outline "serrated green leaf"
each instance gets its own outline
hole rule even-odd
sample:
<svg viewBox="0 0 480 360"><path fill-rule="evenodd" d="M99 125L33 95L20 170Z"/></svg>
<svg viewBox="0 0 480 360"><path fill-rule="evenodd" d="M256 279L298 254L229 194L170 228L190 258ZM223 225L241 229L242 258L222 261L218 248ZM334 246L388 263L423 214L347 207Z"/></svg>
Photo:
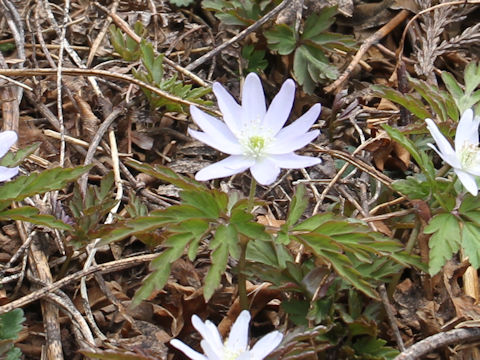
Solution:
<svg viewBox="0 0 480 360"><path fill-rule="evenodd" d="M11 181L5 183L0 186L0 210L2 210L9 206L12 201L21 201L27 197L55 190L59 190L66 186L69 183L73 181L92 168L92 166L80 166L82 167L68 168L57 168L45 170L39 173L32 173L27 176L21 176Z"/></svg>
<svg viewBox="0 0 480 360"><path fill-rule="evenodd" d="M71 226L61 221L50 215L39 214L39 209L28 206L24 206L16 208L0 211L0 220L17 220L29 222L38 225L45 226L62 230L71 231L73 230Z"/></svg>
<svg viewBox="0 0 480 360"><path fill-rule="evenodd" d="M213 239L210 243L210 247L213 251L211 255L211 260L212 264L205 279L204 290L204 297L207 302L214 293L216 289L220 284L222 274L225 272L229 255L232 249L239 247L237 232L233 226L220 225L216 231ZM235 249L234 252L239 252Z"/></svg>
<svg viewBox="0 0 480 360"><path fill-rule="evenodd" d="M293 52L295 49L297 41L294 31L292 28L285 24L278 24L280 25L275 25L273 29L264 33L268 43L270 49L276 51L281 55L287 55Z"/></svg>
<svg viewBox="0 0 480 360"><path fill-rule="evenodd" d="M154 215L150 214L149 216L139 217L126 221L122 224L116 224L116 226L112 228L112 230L102 235L101 240L98 246L102 246L110 243L114 241L117 241L136 234L146 232L150 232L155 230L167 224L173 222L171 218L164 215L165 214L158 215Z"/></svg>
<svg viewBox="0 0 480 360"><path fill-rule="evenodd" d="M21 309L16 309L9 312L0 315L0 339L3 340L16 339L19 333L22 329L22 325L25 320L23 310Z"/></svg>
<svg viewBox="0 0 480 360"><path fill-rule="evenodd" d="M465 255L468 256L471 265L477 270L480 266L480 229L479 225L471 222L464 222L462 230L462 246L465 252Z"/></svg>
<svg viewBox="0 0 480 360"><path fill-rule="evenodd" d="M417 174L421 176L412 177L414 176L409 176L405 179L395 180L392 184L392 188L397 191L406 196L410 199L426 199L430 194L431 189L430 184L422 174ZM421 177L424 177L423 181Z"/></svg>
<svg viewBox="0 0 480 360"><path fill-rule="evenodd" d="M326 30L333 24L335 20L334 16L337 11L336 7L326 7L321 10L320 14L316 14L314 13L308 16L307 20L305 22L302 39L310 39L315 36Z"/></svg>
<svg viewBox="0 0 480 360"><path fill-rule="evenodd" d="M398 91L383 85L373 85L371 87L374 92L377 96L385 98L401 105L411 112L417 117L421 119L430 118L433 116L427 111L425 106L420 99L418 99L408 94L404 94Z"/></svg>
<svg viewBox="0 0 480 360"><path fill-rule="evenodd" d="M142 301L149 297L153 291L162 289L169 277L171 270L171 264L182 256L182 255L190 241L194 240L194 235L190 233L179 233L171 236L165 241L165 245L170 247L151 262L150 267L154 271L144 279L141 286L136 292L132 301L133 306L137 306Z"/></svg>
<svg viewBox="0 0 480 360"><path fill-rule="evenodd" d="M447 213L442 213L434 216L429 223L424 229L424 233L428 234L432 234L429 241L430 252L429 261L429 273L432 275L436 274L442 268L446 261L451 259L452 255L460 250L460 226L457 218L453 214Z"/></svg>
<svg viewBox="0 0 480 360"><path fill-rule="evenodd" d="M15 152L8 151L0 160L0 166L13 167L20 165L24 160L28 156L34 153L38 149L41 144L39 141L35 143L31 144L24 148L20 149Z"/></svg>
<svg viewBox="0 0 480 360"><path fill-rule="evenodd" d="M324 213L322 214L317 214L309 218L304 221L293 227L292 231L313 231L319 227L324 223L329 220L333 218L335 216L331 213Z"/></svg>
<svg viewBox="0 0 480 360"><path fill-rule="evenodd" d="M288 213L286 221L287 226L293 226L300 218L303 214L308 205L308 199L305 194L306 194L306 187L302 184L300 184L296 187L294 195L290 204Z"/></svg>
<svg viewBox="0 0 480 360"><path fill-rule="evenodd" d="M204 191L207 189L205 186L198 182L189 178L181 176L169 168L164 166L157 165L153 167L147 164L136 161L130 160L126 160L125 163L129 166L134 168L139 171L147 174L166 182L177 186L185 190L193 190Z"/></svg>

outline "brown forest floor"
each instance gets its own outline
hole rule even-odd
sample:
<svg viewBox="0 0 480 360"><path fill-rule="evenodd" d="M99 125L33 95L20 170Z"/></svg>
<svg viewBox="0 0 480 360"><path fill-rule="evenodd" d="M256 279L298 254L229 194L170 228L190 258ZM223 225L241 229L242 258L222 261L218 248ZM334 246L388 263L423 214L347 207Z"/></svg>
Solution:
<svg viewBox="0 0 480 360"><path fill-rule="evenodd" d="M164 78L176 76L186 84L209 87L214 80L223 84L238 100L241 78L247 74L248 65L240 53L247 44L267 51L262 79L267 99L271 99L286 79L293 76L294 57L268 50L264 32L278 22L294 26L296 20L322 10L323 1L294 1L264 24L234 42L230 40L248 26L222 24L213 11L203 9L199 0L180 8L165 0L100 1L71 0L65 32L61 33L66 2L0 0L0 72L24 86L22 100L16 101L17 88L0 77L3 130L13 129L20 135L16 150L40 141L40 148L20 166L24 174L58 166L71 167L89 163L97 165L88 173L88 184L98 185L103 176L117 166L123 187L117 212L119 218L127 216L126 206L134 193L150 211L178 203L178 189L123 165L128 157L150 164L162 164L183 175L193 177L198 170L222 155L187 136L187 129L192 123L187 107L174 109L163 106L153 109L132 75L132 69L142 68L139 61L122 58L111 46L110 24L132 35L137 20L145 26L144 36L158 53L164 54ZM327 60L338 70L339 80L322 79L307 93L298 84L292 119L301 115L313 104L320 102L323 110L315 126L323 134L303 151L322 158L322 164L305 170L284 171L273 187L258 187L257 194L267 205L256 213L258 223L280 227L296 183L308 184L310 214L334 209L339 214L366 220L371 229L406 243L414 230L412 222L398 220L416 209L421 216L423 204L409 202L391 193L389 199L371 186L401 178L415 166L406 150L386 137L379 125L408 126L416 121L397 104L373 94L370 85L382 84L404 92L410 91L406 75L438 83L442 69L461 77L467 63L479 60L479 28L467 36L462 32L478 23L480 16L478 5L452 5L429 11L410 22L402 44L402 35L408 23L421 10L437 4L426 0L328 1L340 10L329 30L344 35L352 35L358 43L350 49L327 52ZM225 331L238 313L236 278L230 263L222 279L222 286L206 304L201 285L210 263L208 248L201 246L193 263L186 256L172 264L172 273L165 287L134 308L129 307L133 295L149 272L148 262L162 249L161 245L149 246L134 236L99 248L91 259L85 246L74 246L67 235L19 221L0 222L0 263L4 271L0 296L1 306L22 298L25 321L16 344L25 359L84 359L79 349L110 352L113 359L148 359L183 358L167 344L174 336L196 347L199 341L189 321L192 314L223 324ZM471 319L473 329L480 313L473 298L465 293L461 280L466 264L449 264L440 275L428 280L418 270L405 270L391 298L382 298L392 317L380 316L372 330L390 346L399 349L395 330L407 347L434 334L453 329L457 323ZM290 329L281 306L282 291L266 289L261 284L249 283L260 299L251 335L256 338L279 326ZM71 185L54 196L33 196L31 201L45 212L67 219L72 215L62 204L71 200L73 189ZM480 359L476 350L453 347L433 351L427 359ZM248 195L249 172L210 183L214 186ZM350 358L331 349L306 352L291 358ZM58 292L33 293L40 288L71 275ZM90 314L85 311L81 281L83 269L91 269L83 281L88 294ZM345 176L337 177L340 160L350 164ZM25 61L15 47L15 38L24 43ZM96 340L89 344L82 335L81 325ZM202 96L211 101L210 109L217 109L213 94ZM377 301L360 296L363 307ZM217 53L210 52L227 41L229 45ZM60 132L65 133L64 154L61 150ZM57 337L47 342L47 328ZM57 67L67 68L58 80ZM347 297L342 298L339 306L349 306ZM207 54L200 65L192 62ZM58 81L63 91L58 99ZM24 35L13 33L21 27ZM79 179L81 189L88 185ZM103 217L98 222L114 221ZM14 255L21 255L10 263Z"/></svg>

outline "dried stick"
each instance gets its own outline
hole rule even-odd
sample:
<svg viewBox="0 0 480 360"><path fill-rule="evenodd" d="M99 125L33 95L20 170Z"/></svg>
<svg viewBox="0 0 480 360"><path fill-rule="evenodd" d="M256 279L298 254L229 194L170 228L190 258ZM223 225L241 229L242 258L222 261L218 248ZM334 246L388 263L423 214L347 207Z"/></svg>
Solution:
<svg viewBox="0 0 480 360"><path fill-rule="evenodd" d="M190 64L186 68L187 70L192 71L209 59L214 57L226 48L239 41L245 38L246 36L255 31L266 23L275 16L287 6L287 5L294 0L285 0L256 22L245 29L235 36L229 40L216 47L212 50L206 54L202 56Z"/></svg>
<svg viewBox="0 0 480 360"><path fill-rule="evenodd" d="M357 52L345 71L343 73L337 80L328 86L323 89L328 92L338 91L343 84L350 76L355 67L360 61L370 47L387 35L394 29L402 22L406 19L409 13L407 10L402 10L393 18L386 24L377 31L372 35L366 39Z"/></svg>
<svg viewBox="0 0 480 360"><path fill-rule="evenodd" d="M396 357L394 360L412 360L419 359L423 356L428 354L437 349L448 345L476 341L480 339L480 330L479 326L474 328L468 328L456 329L433 335L411 346Z"/></svg>
<svg viewBox="0 0 480 360"><path fill-rule="evenodd" d="M207 107L178 97L170 94L142 81L129 76L124 75L103 70L76 68L63 68L61 73L65 75L82 76L94 76L111 78L128 82L151 91L160 96L167 99L187 106L194 105L198 108L220 117L222 116L222 114ZM34 69L0 69L0 75L11 76L39 76L56 75L56 69L49 69L38 68Z"/></svg>
<svg viewBox="0 0 480 360"><path fill-rule="evenodd" d="M56 282L47 285L37 290L30 293L19 299L13 301L0 307L0 315L29 304L43 297L48 294L84 277L96 273L109 273L119 271L123 269L139 265L145 262L149 262L159 255L157 254L147 254L113 261L90 267L89 269L76 272L61 279Z"/></svg>
<svg viewBox="0 0 480 360"><path fill-rule="evenodd" d="M379 293L386 312L387 316L389 322L394 335L396 341L400 351L405 351L405 346L396 322L396 320L392 311L390 301L389 301L385 285L381 284L379 287Z"/></svg>

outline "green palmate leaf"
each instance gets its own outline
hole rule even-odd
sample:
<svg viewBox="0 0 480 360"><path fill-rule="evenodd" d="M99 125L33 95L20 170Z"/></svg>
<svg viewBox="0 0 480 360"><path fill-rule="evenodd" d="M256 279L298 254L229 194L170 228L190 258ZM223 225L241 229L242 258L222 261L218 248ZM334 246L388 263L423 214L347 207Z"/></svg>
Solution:
<svg viewBox="0 0 480 360"><path fill-rule="evenodd" d="M293 231L313 231L317 229L323 224L336 216L332 213L324 213L322 214L317 214L311 217L300 223L292 228Z"/></svg>
<svg viewBox="0 0 480 360"><path fill-rule="evenodd" d="M238 257L239 251L239 241L237 233L233 226L220 225L217 229L214 237L209 246L213 251L211 257L212 264L205 279L204 290L204 297L207 302L214 293L216 289L220 284L222 274L225 272L229 255L233 252Z"/></svg>
<svg viewBox="0 0 480 360"><path fill-rule="evenodd" d="M420 99L414 97L408 94L404 94L398 91L383 85L373 85L372 88L374 92L379 96L385 98L401 105L411 112L417 117L421 119L432 118L431 113L426 110L425 106Z"/></svg>
<svg viewBox="0 0 480 360"><path fill-rule="evenodd" d="M0 220L15 220L26 221L38 225L45 226L62 230L72 231L72 227L50 215L43 215L39 214L39 209L28 206L25 206L17 208L0 211Z"/></svg>
<svg viewBox="0 0 480 360"><path fill-rule="evenodd" d="M286 226L293 226L300 218L303 214L308 205L308 199L305 194L305 190L306 190L304 185L301 184L296 187L295 193L290 204L288 214L286 221Z"/></svg>
<svg viewBox="0 0 480 360"><path fill-rule="evenodd" d="M431 190L430 183L426 181L425 175L421 174L415 174L415 176L407 176L407 179L395 180L392 184L392 188L397 191L406 196L410 199L426 199L430 194Z"/></svg>
<svg viewBox="0 0 480 360"><path fill-rule="evenodd" d="M192 191L181 191L181 198L185 204L195 207L201 211L204 217L212 219L218 219L221 211L226 211L227 194L222 193L225 199L225 207L222 209L220 209L216 200L211 191L207 191L199 192L197 189Z"/></svg>
<svg viewBox="0 0 480 360"><path fill-rule="evenodd" d="M268 62L265 58L266 50L256 50L253 44L248 44L242 48L242 58L246 60L246 65L245 69L247 73L254 72L259 73L265 70L268 66Z"/></svg>
<svg viewBox="0 0 480 360"><path fill-rule="evenodd" d="M116 224L110 232L106 232L102 234L99 246L103 246L112 242L121 240L129 236L145 233L149 233L163 226L172 222L172 219L162 214L150 214L149 216L133 218L121 223Z"/></svg>
<svg viewBox="0 0 480 360"><path fill-rule="evenodd" d="M447 121L451 118L458 121L459 115L458 110L453 99L451 95L444 91L434 87L426 82L425 81L412 78L409 79L411 85L428 103L437 116L443 121Z"/></svg>
<svg viewBox="0 0 480 360"><path fill-rule="evenodd" d="M0 186L0 210L5 209L13 201L21 201L27 197L55 190L60 190L69 183L75 180L84 173L88 171L93 166L82 166L84 167L66 168L57 168L46 170L40 173L33 173L27 176L21 176Z"/></svg>
<svg viewBox="0 0 480 360"><path fill-rule="evenodd" d="M447 260L451 259L452 255L460 249L460 225L457 217L449 213L443 213L434 216L429 223L424 229L424 233L428 234L432 234L429 241L430 252L429 267L429 273L432 275L436 274L440 270Z"/></svg>
<svg viewBox="0 0 480 360"><path fill-rule="evenodd" d="M471 62L466 66L464 74L465 90L464 92L453 75L447 72L442 72L442 78L448 90L452 96L457 106L461 113L479 103L480 101L480 90L475 91L480 84L480 64L476 64L475 62ZM454 119L458 121L458 117Z"/></svg>
<svg viewBox="0 0 480 360"><path fill-rule="evenodd" d="M152 261L150 267L152 268L153 272L144 279L140 288L135 294L132 302L135 307L142 301L146 299L150 294L156 290L161 290L167 281L171 271L171 264L175 261L180 258L190 242L195 239L195 235L191 233L179 233L172 236L164 243L169 246L164 252Z"/></svg>
<svg viewBox="0 0 480 360"><path fill-rule="evenodd" d="M271 49L278 52L278 54L283 55L287 55L291 53L295 50L297 41L294 31L292 28L285 24L281 24L276 26L271 30L264 33L264 34L267 39L270 50Z"/></svg>
<svg viewBox="0 0 480 360"><path fill-rule="evenodd" d="M480 229L479 225L471 222L464 222L463 225L461 242L462 240L462 246L465 252L465 255L468 256L471 265L476 269L480 268ZM459 236L457 233L457 237Z"/></svg>
<svg viewBox="0 0 480 360"><path fill-rule="evenodd" d="M16 309L9 312L0 315L0 358L8 360L20 360L22 355L20 350L13 347L13 340L17 339L19 334L22 329L22 325L25 320L22 309Z"/></svg>
<svg viewBox="0 0 480 360"><path fill-rule="evenodd" d="M37 142L15 152L9 151L4 157L0 159L0 166L13 167L20 165L24 160L28 156L34 153L38 149L41 144L40 142Z"/></svg>
<svg viewBox="0 0 480 360"><path fill-rule="evenodd" d="M337 11L336 7L323 8L320 14L316 14L314 13L309 16L305 22L304 28L302 36L303 39L310 39L318 35L329 28L333 24L335 20L334 16Z"/></svg>

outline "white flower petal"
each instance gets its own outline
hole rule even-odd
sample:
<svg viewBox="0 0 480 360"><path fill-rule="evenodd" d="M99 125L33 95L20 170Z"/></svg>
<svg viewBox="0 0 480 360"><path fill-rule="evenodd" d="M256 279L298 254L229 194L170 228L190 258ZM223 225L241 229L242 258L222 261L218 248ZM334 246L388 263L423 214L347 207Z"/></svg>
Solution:
<svg viewBox="0 0 480 360"><path fill-rule="evenodd" d="M474 176L466 172L459 169L454 169L454 170L458 177L461 182L468 192L469 191L475 197L478 193L478 189L475 178Z"/></svg>
<svg viewBox="0 0 480 360"><path fill-rule="evenodd" d="M228 127L225 123L193 106L191 106L190 111L194 121L200 128L212 138L216 138L220 137L233 143L239 143L236 137Z"/></svg>
<svg viewBox="0 0 480 360"><path fill-rule="evenodd" d="M321 111L321 104L314 104L308 111L295 121L291 124L281 130L276 136L278 141L283 141L287 142L291 138L299 136L307 132L316 121Z"/></svg>
<svg viewBox="0 0 480 360"><path fill-rule="evenodd" d="M224 357L223 344L221 348L214 347L211 343L204 339L205 340L202 340L200 344L208 360L223 360Z"/></svg>
<svg viewBox="0 0 480 360"><path fill-rule="evenodd" d="M269 354L279 345L283 338L283 334L277 331L273 331L260 339L253 347L250 351L251 359L254 360L261 360L265 358Z"/></svg>
<svg viewBox="0 0 480 360"><path fill-rule="evenodd" d="M263 126L268 129L271 130L272 134L277 134L283 126L287 120L291 111L293 105L295 94L295 82L291 79L287 79L283 84L280 90L274 98L271 103L266 114L263 122Z"/></svg>
<svg viewBox="0 0 480 360"><path fill-rule="evenodd" d="M202 338L212 345L213 348L218 348L223 349L223 344L222 339L217 329L214 324L207 320L204 324L201 320L197 315L192 315L192 324L197 331L201 334Z"/></svg>
<svg viewBox="0 0 480 360"><path fill-rule="evenodd" d="M442 153L432 144L428 143L427 145L433 149L445 162L454 168L461 168L461 164L459 159L455 153L451 154L452 153L448 154Z"/></svg>
<svg viewBox="0 0 480 360"><path fill-rule="evenodd" d="M9 150L12 145L17 141L18 137L16 133L16 132L8 130L9 131L0 132L0 157L3 157Z"/></svg>
<svg viewBox="0 0 480 360"><path fill-rule="evenodd" d="M303 156L295 154L293 152L291 153L275 155L270 155L269 157L275 164L281 168L288 169L296 169L303 168L315 165L321 163L321 160L322 159L308 156Z"/></svg>
<svg viewBox="0 0 480 360"><path fill-rule="evenodd" d="M285 154L299 149L310 143L314 139L320 134L320 130L314 130L293 138L289 138L287 142L285 139L279 138L277 137L273 143L268 146L267 153L270 154Z"/></svg>
<svg viewBox="0 0 480 360"><path fill-rule="evenodd" d="M232 132L239 133L241 124L242 109L241 107L222 85L217 82L213 84L213 91L217 99L218 105L223 115L223 119Z"/></svg>
<svg viewBox="0 0 480 360"><path fill-rule="evenodd" d="M244 171L253 165L256 162L252 159L241 155L233 155L213 164L210 165L197 172L195 179L199 181L203 181L230 176Z"/></svg>
<svg viewBox="0 0 480 360"><path fill-rule="evenodd" d="M276 179L280 173L280 169L273 161L268 158L266 158L256 162L253 166L249 167L252 175L260 185L269 185L273 183Z"/></svg>
<svg viewBox="0 0 480 360"><path fill-rule="evenodd" d="M232 327L226 344L227 348L235 352L242 351L246 351L248 345L248 341L249 323L251 318L250 314L247 310L243 310L237 318Z"/></svg>
<svg viewBox="0 0 480 360"><path fill-rule="evenodd" d="M209 134L191 129L189 127L188 131L189 135L202 142L222 152L233 155L238 155L243 153L244 151L242 147L238 142L236 143L224 137L219 136L217 137L211 137Z"/></svg>
<svg viewBox="0 0 480 360"><path fill-rule="evenodd" d="M12 168L0 166L0 182L6 181L17 175L19 171L19 167L14 167Z"/></svg>
<svg viewBox="0 0 480 360"><path fill-rule="evenodd" d="M459 122L457 126L455 138L455 148L456 152L461 151L466 142L469 144L478 145L478 129L479 123L477 118L474 119L474 114L472 109L466 109L463 113Z"/></svg>
<svg viewBox="0 0 480 360"><path fill-rule="evenodd" d="M266 111L265 97L260 79L257 74L253 73L249 73L246 77L242 91L242 126L248 126L249 123L254 122L263 121Z"/></svg>
<svg viewBox="0 0 480 360"><path fill-rule="evenodd" d="M176 348L181 351L188 357L193 360L208 360L208 358L194 350L188 346L184 343L177 339L170 340L170 344Z"/></svg>
<svg viewBox="0 0 480 360"><path fill-rule="evenodd" d="M426 119L427 127L436 143L439 151L437 151L439 154L444 155L448 157L455 156L456 158L456 154L450 143L448 141L443 135L435 124L432 119Z"/></svg>

